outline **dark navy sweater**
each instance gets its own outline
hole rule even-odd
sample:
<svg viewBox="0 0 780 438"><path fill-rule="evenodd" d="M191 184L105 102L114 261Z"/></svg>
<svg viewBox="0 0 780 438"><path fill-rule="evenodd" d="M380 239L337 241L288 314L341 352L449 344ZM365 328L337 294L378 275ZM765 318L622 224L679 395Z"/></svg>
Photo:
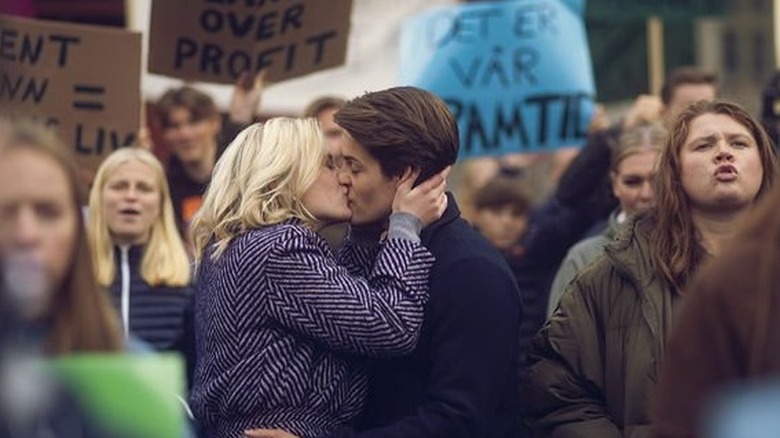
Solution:
<svg viewBox="0 0 780 438"><path fill-rule="evenodd" d="M518 362L518 337L521 315L520 295L514 278L502 255L461 218L454 200L450 195L448 207L441 219L422 231L422 242L436 258L430 279L430 295L417 349L411 356L376 361L370 379L369 397L358 433L345 430L330 436L353 436L363 438L518 438L517 370Z"/></svg>
<svg viewBox="0 0 780 438"><path fill-rule="evenodd" d="M144 246L133 246L128 248L115 247L116 273L114 281L110 289L113 301L125 327L129 327L129 333L141 339L158 351L168 351L180 349L183 341L189 333L185 327L185 313L192 300L192 291L190 287L151 286L141 277L140 268ZM123 305L123 292L127 294L127 306ZM129 321L124 317L129 315Z"/></svg>

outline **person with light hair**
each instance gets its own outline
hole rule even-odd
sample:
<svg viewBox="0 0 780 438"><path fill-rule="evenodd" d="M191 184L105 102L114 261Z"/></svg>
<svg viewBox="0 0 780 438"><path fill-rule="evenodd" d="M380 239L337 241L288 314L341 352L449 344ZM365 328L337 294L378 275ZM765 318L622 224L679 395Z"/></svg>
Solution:
<svg viewBox="0 0 780 438"><path fill-rule="evenodd" d="M193 220L192 229L198 264L195 300L195 324L198 358L191 401L201 432L210 437L236 437L253 428L278 428L302 437L320 436L347 426L361 412L367 392L367 361L359 356L387 357L409 354L416 344L428 295L428 276L434 257L420 244L419 230L440 217L447 203L444 193L446 170L412 188L419 173L409 170L392 182L395 194L386 239L377 254L360 239L372 231L353 227L337 258L317 230L329 224L351 219L346 187L339 180L339 158L327 153L324 137L316 119L273 118L263 124L254 124L240 133L218 161L201 209ZM376 255L377 261L369 269L359 271L360 261Z"/></svg>
<svg viewBox="0 0 780 438"><path fill-rule="evenodd" d="M548 318L553 314L566 288L579 272L603 254L604 247L617 237L621 225L627 222L630 217L648 210L655 205L655 196L652 184L659 155L666 138L666 131L661 124L656 122L640 124L625 131L611 151L610 177L612 192L619 202L619 207L609 216L607 228L599 234L580 241L571 248L557 271L551 287L547 311Z"/></svg>
<svg viewBox="0 0 780 438"><path fill-rule="evenodd" d="M122 148L109 155L98 168L89 199L88 228L89 243L97 281L109 290L120 315L125 336L133 336L149 344L157 351L180 350L189 334L185 328L185 316L192 299L190 263L177 229L167 182L162 165L152 153L140 148Z"/></svg>

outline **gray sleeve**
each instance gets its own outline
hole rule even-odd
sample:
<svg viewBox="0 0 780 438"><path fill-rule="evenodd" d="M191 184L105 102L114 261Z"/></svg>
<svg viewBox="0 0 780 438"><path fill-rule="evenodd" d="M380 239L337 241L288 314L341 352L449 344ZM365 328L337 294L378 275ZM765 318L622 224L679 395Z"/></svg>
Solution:
<svg viewBox="0 0 780 438"><path fill-rule="evenodd" d="M579 270L579 268L575 262L571 250L569 253L561 264L556 274L551 287L547 309L546 316L548 318L554 313L563 294L569 284L575 277Z"/></svg>
<svg viewBox="0 0 780 438"><path fill-rule="evenodd" d="M422 229L423 224L421 220L410 213L399 212L391 214L389 220L388 239L400 239L410 241L418 244L420 241L419 235Z"/></svg>

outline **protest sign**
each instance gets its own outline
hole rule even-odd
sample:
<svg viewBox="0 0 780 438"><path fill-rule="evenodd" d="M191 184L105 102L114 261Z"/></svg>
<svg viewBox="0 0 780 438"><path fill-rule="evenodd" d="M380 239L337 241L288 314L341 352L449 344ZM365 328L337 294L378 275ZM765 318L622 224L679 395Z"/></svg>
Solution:
<svg viewBox="0 0 780 438"><path fill-rule="evenodd" d="M95 169L105 156L117 148L134 144L140 124L141 109L140 86L140 71L141 35L122 30L11 17L0 15L0 63L4 67L0 73L0 106L10 108L13 113L37 118L57 128L63 143L74 151L79 164L87 168Z"/></svg>
<svg viewBox="0 0 780 438"><path fill-rule="evenodd" d="M149 57L149 71L182 79L227 84L234 83L242 72L268 69L267 80L275 82L342 65L345 61L352 6L352 0L155 0L152 4Z"/></svg>
<svg viewBox="0 0 780 438"><path fill-rule="evenodd" d="M594 86L590 57L582 18L583 0L522 0L467 5L437 9L413 18L403 26L401 44L401 83L426 89L440 96L447 104L457 119L460 132L462 156L495 155L505 153L549 151L559 147L583 144L594 106Z"/></svg>
<svg viewBox="0 0 780 438"><path fill-rule="evenodd" d="M163 438L184 436L184 422L186 409L182 402L184 391L184 369L181 357L169 354L77 354L56 359L47 364L56 377L63 382L66 388L74 393L75 399L85 410L92 423L107 436L135 438Z"/></svg>

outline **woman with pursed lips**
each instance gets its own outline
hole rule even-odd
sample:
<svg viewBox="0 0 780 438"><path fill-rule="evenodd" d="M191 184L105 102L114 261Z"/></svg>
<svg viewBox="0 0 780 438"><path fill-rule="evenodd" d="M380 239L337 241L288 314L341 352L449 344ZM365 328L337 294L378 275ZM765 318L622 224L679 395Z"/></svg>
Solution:
<svg viewBox="0 0 780 438"><path fill-rule="evenodd" d="M733 103L701 101L690 106L677 117L660 156L655 184L656 206L629 221L616 240L605 248L605 254L575 277L564 294L557 309L533 341L531 352L531 365L522 385L525 414L529 423L540 436L571 437L647 437L651 432L650 399L657 380L667 338L672 327L674 312L685 298L689 280L705 260L723 254L743 217L760 197L770 189L777 175L777 165L774 147L757 121L741 107Z"/></svg>

